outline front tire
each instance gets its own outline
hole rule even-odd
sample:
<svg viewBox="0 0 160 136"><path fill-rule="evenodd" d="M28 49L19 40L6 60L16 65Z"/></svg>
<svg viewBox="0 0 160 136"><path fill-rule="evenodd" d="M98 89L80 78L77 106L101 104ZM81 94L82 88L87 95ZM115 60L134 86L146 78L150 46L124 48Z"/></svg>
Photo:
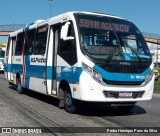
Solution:
<svg viewBox="0 0 160 136"><path fill-rule="evenodd" d="M17 79L17 84L16 89L19 94L22 94L24 92L22 87L20 78Z"/></svg>
<svg viewBox="0 0 160 136"><path fill-rule="evenodd" d="M69 113L75 113L76 112L76 108L73 98L72 100L72 96L70 92L71 91L65 90L64 93L64 106L65 110Z"/></svg>

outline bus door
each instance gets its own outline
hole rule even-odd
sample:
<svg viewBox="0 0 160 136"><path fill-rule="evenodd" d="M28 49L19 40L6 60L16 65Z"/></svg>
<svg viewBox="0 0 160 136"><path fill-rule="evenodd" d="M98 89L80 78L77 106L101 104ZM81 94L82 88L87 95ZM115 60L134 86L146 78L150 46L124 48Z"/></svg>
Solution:
<svg viewBox="0 0 160 136"><path fill-rule="evenodd" d="M56 97L57 93L57 86L56 75L57 59L57 51L59 40L60 25L54 25L56 26L52 26L50 30L49 44L48 48L47 61L47 72L46 76L47 74L46 80L47 78L47 86L48 94L55 95Z"/></svg>
<svg viewBox="0 0 160 136"><path fill-rule="evenodd" d="M6 71L5 69L6 73L7 71L6 76L8 81L13 82L13 69L12 71L13 65L12 67L13 63L12 65L13 57L13 55L14 49L16 45L16 37L13 37L9 39L8 44L5 60L6 64L5 63L6 67L5 65L6 69L5 67Z"/></svg>

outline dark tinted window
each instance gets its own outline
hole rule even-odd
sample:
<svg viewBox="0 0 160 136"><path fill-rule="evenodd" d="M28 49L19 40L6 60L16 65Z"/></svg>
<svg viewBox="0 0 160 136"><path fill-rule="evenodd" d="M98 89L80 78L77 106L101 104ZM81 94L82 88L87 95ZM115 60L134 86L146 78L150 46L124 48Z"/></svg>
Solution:
<svg viewBox="0 0 160 136"><path fill-rule="evenodd" d="M19 35L18 33L17 40L17 41L15 49L15 56L20 55L22 55L22 50L24 43L24 33L20 33Z"/></svg>
<svg viewBox="0 0 160 136"><path fill-rule="evenodd" d="M34 54L38 55L46 53L45 52L46 48L47 34L48 30L47 26L42 26L44 27L41 27L37 29L36 38L36 43L34 49Z"/></svg>
<svg viewBox="0 0 160 136"><path fill-rule="evenodd" d="M60 42L58 49L58 53L65 61L71 65L74 65L77 61L76 46L75 38L74 40L67 40L65 41L61 39ZM72 23L71 23L69 27L68 35L66 36L71 36L75 37L74 30Z"/></svg>
<svg viewBox="0 0 160 136"><path fill-rule="evenodd" d="M31 55L33 52L33 48L35 45L35 38L36 30L34 29L26 32L26 37L25 50L25 55Z"/></svg>

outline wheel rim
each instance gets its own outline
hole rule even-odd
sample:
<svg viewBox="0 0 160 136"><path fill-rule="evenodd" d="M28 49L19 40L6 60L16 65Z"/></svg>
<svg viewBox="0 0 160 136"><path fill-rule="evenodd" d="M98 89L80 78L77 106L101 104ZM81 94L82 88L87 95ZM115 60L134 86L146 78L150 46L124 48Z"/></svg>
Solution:
<svg viewBox="0 0 160 136"><path fill-rule="evenodd" d="M68 93L67 92L65 103L66 101L66 105L70 107L71 105L72 107L72 99L70 94Z"/></svg>

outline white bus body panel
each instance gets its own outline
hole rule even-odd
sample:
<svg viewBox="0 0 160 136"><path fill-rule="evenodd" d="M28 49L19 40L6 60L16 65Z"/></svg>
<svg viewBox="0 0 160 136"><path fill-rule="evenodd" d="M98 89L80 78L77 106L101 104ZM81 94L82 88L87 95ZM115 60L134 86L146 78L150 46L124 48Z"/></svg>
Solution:
<svg viewBox="0 0 160 136"><path fill-rule="evenodd" d="M151 81L147 84L144 86L128 86L108 85L104 86L100 84L91 77L91 75L84 71L83 71L80 77L79 88L78 90L74 92L74 98L80 100L85 101L102 102L133 102L149 100L152 98L153 91L154 85L154 76L153 76ZM103 95L103 91L107 91L118 92L120 91L125 92L131 91L132 92L145 91L142 97L143 98L135 98L137 99L131 98L106 98L104 94Z"/></svg>

